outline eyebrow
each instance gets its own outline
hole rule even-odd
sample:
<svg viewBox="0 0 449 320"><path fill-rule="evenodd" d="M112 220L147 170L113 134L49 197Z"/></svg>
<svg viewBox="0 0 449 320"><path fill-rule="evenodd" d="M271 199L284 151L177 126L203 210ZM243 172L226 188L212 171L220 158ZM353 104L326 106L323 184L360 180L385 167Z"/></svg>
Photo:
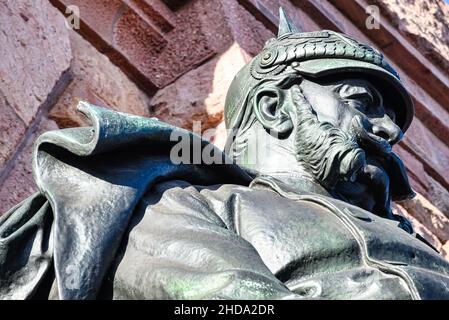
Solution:
<svg viewBox="0 0 449 320"><path fill-rule="evenodd" d="M339 94L341 98L348 98L355 95L369 95L372 99L374 102L375 97L379 95L377 91L370 88L368 88L364 86L354 86L347 84L339 84L341 85L337 85L334 89L334 93L335 92Z"/></svg>

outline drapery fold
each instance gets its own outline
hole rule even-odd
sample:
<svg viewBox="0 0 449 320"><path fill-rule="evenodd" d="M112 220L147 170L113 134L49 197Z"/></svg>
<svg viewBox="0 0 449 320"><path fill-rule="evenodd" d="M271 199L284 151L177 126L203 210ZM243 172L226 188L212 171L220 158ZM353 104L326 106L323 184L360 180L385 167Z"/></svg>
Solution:
<svg viewBox="0 0 449 320"><path fill-rule="evenodd" d="M172 133L189 138L191 143L197 143L203 148L211 144L190 132L170 125L153 118L145 118L117 112L81 102L77 109L87 116L92 123L91 127L72 128L46 132L37 139L33 154L33 173L39 192L6 213L0 220L0 292L9 298L31 298L53 261L60 299L92 299L96 297L104 276L114 258L116 252L136 205L144 193L156 183L170 179L182 179L194 183L206 184L227 183L248 184L251 176L234 164L215 165L191 164L174 165L169 156L171 148L179 141L170 141ZM222 159L227 158L218 148L213 149ZM18 237L24 238L19 242L11 239Z"/></svg>

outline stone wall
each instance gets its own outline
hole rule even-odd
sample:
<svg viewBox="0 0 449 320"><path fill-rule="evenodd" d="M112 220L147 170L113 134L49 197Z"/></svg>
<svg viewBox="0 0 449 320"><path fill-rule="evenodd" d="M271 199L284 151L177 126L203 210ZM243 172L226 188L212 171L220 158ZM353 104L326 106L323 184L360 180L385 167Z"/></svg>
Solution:
<svg viewBox="0 0 449 320"><path fill-rule="evenodd" d="M328 0L91 0L0 0L0 173L0 214L36 190L31 174L30 153L37 135L44 131L88 124L75 110L77 101L82 100L117 110L145 116L155 116L170 123L190 129L194 120L202 120L202 129L217 128L212 140L220 147L224 144L223 108L226 91L234 75L263 45L276 32L278 6L282 5L302 31L329 29L344 32L379 48L398 70L416 105L416 117L404 140L396 147L396 151L405 161L413 187L418 194L416 198L394 206L397 212L408 217L423 236L449 258L449 97L449 6L439 0L358 0L350 1ZM74 18L66 8L73 5L79 7L80 21L79 28L75 30L66 23L64 15ZM374 4L380 13L375 29L368 29L366 7Z"/></svg>

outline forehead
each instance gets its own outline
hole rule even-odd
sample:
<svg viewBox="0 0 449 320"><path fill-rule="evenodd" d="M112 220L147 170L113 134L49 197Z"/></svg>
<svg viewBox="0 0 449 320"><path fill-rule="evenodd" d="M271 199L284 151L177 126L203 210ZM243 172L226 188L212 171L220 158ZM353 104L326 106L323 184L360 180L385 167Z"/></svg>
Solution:
<svg viewBox="0 0 449 320"><path fill-rule="evenodd" d="M317 94L329 94L334 95L335 92L338 96L346 97L355 94L363 94L365 93L370 95L373 97L383 97L381 92L372 81L359 77L346 77L348 78L328 79L307 79L309 83L304 85L309 88L311 91Z"/></svg>
<svg viewBox="0 0 449 320"><path fill-rule="evenodd" d="M357 91L364 92L377 91L374 85L369 81L365 79L357 78L351 78L347 79L343 79L337 80L330 82L324 84L324 86L331 90L336 91L344 91L342 92L351 91Z"/></svg>

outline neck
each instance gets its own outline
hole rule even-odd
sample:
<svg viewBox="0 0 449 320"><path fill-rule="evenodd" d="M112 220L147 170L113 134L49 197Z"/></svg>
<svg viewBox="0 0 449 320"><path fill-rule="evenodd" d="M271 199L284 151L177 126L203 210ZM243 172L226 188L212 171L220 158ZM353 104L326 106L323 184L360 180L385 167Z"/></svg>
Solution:
<svg viewBox="0 0 449 320"><path fill-rule="evenodd" d="M249 146L241 156L239 160L241 165L260 175L270 176L281 182L293 192L317 193L330 196L329 192L319 184L319 182L297 161L294 144L293 135L284 140L274 139L269 134L265 134L265 130L254 131L260 136L256 139L250 134L249 141L255 141L247 146Z"/></svg>

